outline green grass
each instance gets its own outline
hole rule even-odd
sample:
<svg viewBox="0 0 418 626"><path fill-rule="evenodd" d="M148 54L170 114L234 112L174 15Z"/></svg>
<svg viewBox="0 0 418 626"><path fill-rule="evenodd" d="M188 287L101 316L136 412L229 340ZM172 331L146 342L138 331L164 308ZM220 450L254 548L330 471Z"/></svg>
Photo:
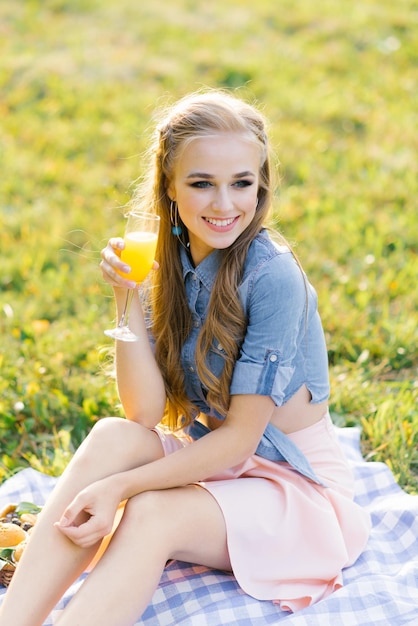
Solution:
<svg viewBox="0 0 418 626"><path fill-rule="evenodd" d="M76 447L97 419L105 415L122 415L111 374L111 345L102 334L114 316L110 290L101 282L98 253L110 235L122 231L121 216L141 167L154 107L202 86L231 88L260 103L271 122L271 134L280 166L281 186L276 203L277 224L294 246L318 292L329 350L332 387L331 410L336 424L361 426L363 450L368 459L386 461L405 490L418 491L417 225L418 169L417 158L417 13L415 0L317 0L250 1L156 0L147 4L130 0L2 0L0 7L0 219L0 330L3 344L0 353L0 481L27 464L53 474L60 473Z"/></svg>

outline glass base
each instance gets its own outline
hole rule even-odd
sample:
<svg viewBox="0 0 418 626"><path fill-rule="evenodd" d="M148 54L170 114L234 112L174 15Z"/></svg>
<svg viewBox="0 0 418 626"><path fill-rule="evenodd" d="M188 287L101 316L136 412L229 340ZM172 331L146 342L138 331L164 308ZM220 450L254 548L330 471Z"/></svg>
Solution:
<svg viewBox="0 0 418 626"><path fill-rule="evenodd" d="M117 327L113 329L105 330L104 334L114 339L129 342L134 342L140 339L130 330L128 326L123 326L121 327Z"/></svg>

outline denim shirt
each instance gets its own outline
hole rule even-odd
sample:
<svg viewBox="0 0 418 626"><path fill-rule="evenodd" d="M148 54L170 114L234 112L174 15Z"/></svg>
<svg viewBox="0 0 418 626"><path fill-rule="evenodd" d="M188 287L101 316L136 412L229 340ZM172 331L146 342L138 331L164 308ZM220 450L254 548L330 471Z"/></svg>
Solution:
<svg viewBox="0 0 418 626"><path fill-rule="evenodd" d="M288 248L277 244L270 239L266 231L262 231L251 244L246 258L242 280L239 286L239 296L247 321L247 329L234 370L230 387L230 394L256 394L270 396L277 407L283 405L305 384L311 394L311 403L321 403L329 398L328 360L323 330L317 307L317 296ZM222 259L223 250L215 250L195 268L186 252L182 247L180 251L183 268L183 275L187 298L193 319L192 329L183 347L181 363L186 375L186 393L200 412L222 419L206 402L206 391L198 377L195 358L195 349L198 335L207 313L209 301L216 275ZM304 455L290 439L272 424L268 425L255 453L274 461L286 461L299 472L316 482L320 483ZM208 356L209 367L216 376L220 376L223 368L223 347L216 341ZM199 422L195 421L187 428L191 438L198 439L209 430Z"/></svg>

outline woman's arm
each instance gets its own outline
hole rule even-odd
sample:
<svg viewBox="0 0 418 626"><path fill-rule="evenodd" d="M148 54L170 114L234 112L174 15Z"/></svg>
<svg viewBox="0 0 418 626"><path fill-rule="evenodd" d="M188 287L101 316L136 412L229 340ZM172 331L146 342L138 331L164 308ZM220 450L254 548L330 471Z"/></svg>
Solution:
<svg viewBox="0 0 418 626"><path fill-rule="evenodd" d="M116 341L116 376L118 391L127 419L135 421L147 427L152 428L162 419L166 402L166 394L163 379L151 348L142 310L137 291L135 291L132 301L129 319L129 325L131 329L139 338L137 342L130 342ZM119 297L116 302L120 303Z"/></svg>
<svg viewBox="0 0 418 626"><path fill-rule="evenodd" d="M166 403L166 396L163 378L154 357L149 341L143 313L137 290L134 291L129 319L129 326L138 337L138 341L134 342L116 341L116 374L118 391L126 417L147 427L151 428L161 421ZM136 287L135 283L122 277L117 271L126 271L126 267L119 256L124 244L122 238L110 239L107 246L102 252L102 260L101 267L103 276L107 283L113 287L117 311L117 318L120 319L126 299L127 289Z"/></svg>
<svg viewBox="0 0 418 626"><path fill-rule="evenodd" d="M212 431L192 444L150 464L114 476L115 483L121 491L122 500L144 491L171 488L196 482L217 474L242 462L254 453L274 410L274 403L269 397L254 395L238 395L232 397L228 415L220 427Z"/></svg>

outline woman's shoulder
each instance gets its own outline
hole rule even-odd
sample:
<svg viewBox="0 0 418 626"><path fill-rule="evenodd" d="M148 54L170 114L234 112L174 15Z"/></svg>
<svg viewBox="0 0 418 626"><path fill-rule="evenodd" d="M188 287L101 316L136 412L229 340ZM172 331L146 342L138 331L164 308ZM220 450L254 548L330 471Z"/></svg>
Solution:
<svg viewBox="0 0 418 626"><path fill-rule="evenodd" d="M266 309L280 309L279 305L286 302L293 307L295 311L303 310L308 300L311 307L316 308L317 298L315 290L307 278L301 266L290 247L285 242L275 241L266 231L262 231L254 240L250 247L246 262L242 281L239 288L240 295L246 311L251 302L262 302Z"/></svg>
<svg viewBox="0 0 418 626"><path fill-rule="evenodd" d="M283 293L290 294L295 297L299 293L301 301L305 299L307 291L311 292L309 297L314 296L315 291L309 282L301 266L290 247L285 241L276 240L264 229L252 242L246 260L242 281L240 287L241 294L247 295L251 294L256 286L259 294L263 293L272 300L276 297L281 297Z"/></svg>
<svg viewBox="0 0 418 626"><path fill-rule="evenodd" d="M264 229L255 237L250 246L248 252L245 265L245 274L266 269L283 268L288 265L293 267L298 265L291 249L284 241L276 240L270 235L268 231Z"/></svg>

